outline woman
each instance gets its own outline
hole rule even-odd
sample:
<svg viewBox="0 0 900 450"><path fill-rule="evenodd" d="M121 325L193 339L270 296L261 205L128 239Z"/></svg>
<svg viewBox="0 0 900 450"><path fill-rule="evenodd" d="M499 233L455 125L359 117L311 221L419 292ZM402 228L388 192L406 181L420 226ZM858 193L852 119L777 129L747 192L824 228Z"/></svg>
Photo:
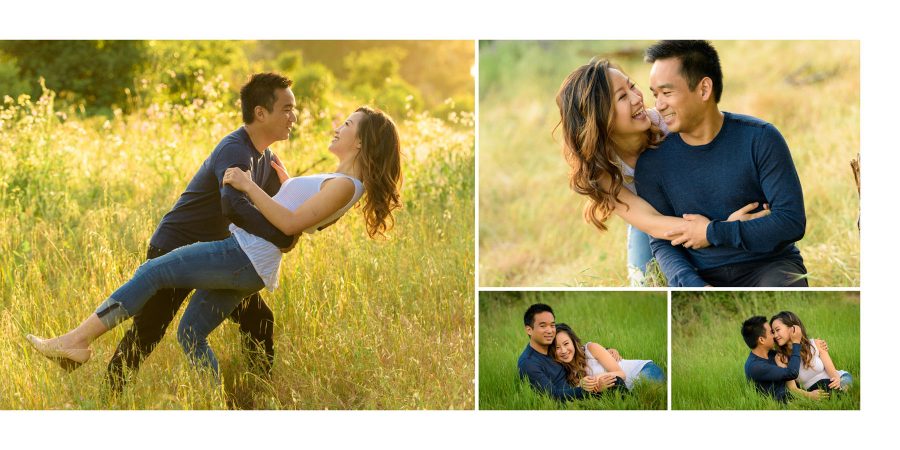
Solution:
<svg viewBox="0 0 900 450"><path fill-rule="evenodd" d="M641 90L618 67L606 60L592 59L589 63L578 68L570 74L562 84L556 98L561 118L557 126L562 128L564 139L564 154L571 168L570 185L575 192L590 197L584 213L587 220L603 232L607 229L604 223L613 213L628 221L628 260L629 278L633 286L642 286L647 264L652 257L648 234L656 238L673 239L665 234L681 225L683 219L662 215L637 195L634 183L634 168L641 153L661 143L668 131L659 114L653 109L645 109ZM767 209L750 215L759 203L751 203L730 215L727 221L750 220L768 214ZM704 244L689 241L684 243L685 248L702 248Z"/></svg>
<svg viewBox="0 0 900 450"><path fill-rule="evenodd" d="M789 311L784 311L777 314L770 319L770 324L777 347L776 363L780 366L786 367L791 354L790 329L795 326L800 328L802 336L801 347L801 363L798 378L787 382L787 386L793 393L815 399L824 397L833 390L846 390L852 382L852 378L847 371L837 371L828 353L827 346L821 341L808 338L805 328L797 315Z"/></svg>
<svg viewBox="0 0 900 450"><path fill-rule="evenodd" d="M554 359L564 366L569 384L573 386L583 385L587 382L591 382L590 377L598 381L596 390L601 391L614 386L618 377L623 381L628 390L632 390L637 380L664 382L665 376L662 370L651 360L617 360L602 345L592 342L582 345L580 339L566 323L556 324L556 337L549 347L551 355Z"/></svg>
<svg viewBox="0 0 900 450"><path fill-rule="evenodd" d="M166 288L198 288L179 323L178 340L193 364L210 368L218 379L218 362L207 342L207 337L244 297L265 287L272 292L278 285L278 275L282 254L274 245L231 224L232 236L221 241L198 243L177 249L161 257L147 261L136 272L133 278L117 290L75 329L57 338L45 340L28 334L27 339L41 353L71 371L91 358L90 344L100 336L128 318L137 314L156 291ZM400 206L398 189L402 183L399 136L391 118L379 110L361 106L336 130L328 149L340 160L336 172L288 179L274 197L270 197L250 180L249 175L234 167L226 172L224 182L246 193L267 219L285 234L313 233L334 223L366 193L363 209L368 236L375 237L393 226L392 211Z"/></svg>

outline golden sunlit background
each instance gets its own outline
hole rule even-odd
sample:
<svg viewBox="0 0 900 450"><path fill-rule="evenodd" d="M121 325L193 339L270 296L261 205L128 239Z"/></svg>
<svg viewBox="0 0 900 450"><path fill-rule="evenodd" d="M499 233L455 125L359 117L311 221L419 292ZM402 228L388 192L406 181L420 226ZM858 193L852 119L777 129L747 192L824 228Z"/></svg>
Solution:
<svg viewBox="0 0 900 450"><path fill-rule="evenodd" d="M5 41L0 42L0 373L0 409L474 409L474 42L464 41ZM386 110L398 124L404 158L403 208L395 214L396 225L386 240L368 240L359 209L353 210L326 231L303 239L282 263L281 287L263 296L275 315L275 363L271 380L252 375L243 359L237 327L227 321L209 337L223 367L224 391L216 391L192 369L171 333L160 343L120 396L110 397L102 384L108 359L130 322L94 343L94 359L69 376L25 345L24 334L56 335L72 327L131 276L144 259L150 235L201 164L222 138L242 125L237 92L252 72L279 71L292 79L300 117L290 139L271 146L292 175L332 171L337 161L327 150L334 123L365 103Z"/></svg>

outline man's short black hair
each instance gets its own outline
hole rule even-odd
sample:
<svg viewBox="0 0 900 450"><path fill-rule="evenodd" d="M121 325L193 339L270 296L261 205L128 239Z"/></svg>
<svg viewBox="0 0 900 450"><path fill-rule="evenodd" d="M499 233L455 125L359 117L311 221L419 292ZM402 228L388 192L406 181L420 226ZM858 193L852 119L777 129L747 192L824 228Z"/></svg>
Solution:
<svg viewBox="0 0 900 450"><path fill-rule="evenodd" d="M292 84L292 80L275 73L259 73L253 75L248 82L240 89L240 95L242 110L242 117L245 124L251 124L254 119L254 111L256 106L263 106L268 111L272 113L276 97L275 91L281 89L288 89Z"/></svg>
<svg viewBox="0 0 900 450"><path fill-rule="evenodd" d="M645 53L645 61L649 63L664 59L677 58L681 61L681 75L687 81L689 88L693 91L704 77L708 77L712 80L714 99L717 104L720 100L723 88L723 76L720 61L717 52L710 42L702 40L662 40L648 48Z"/></svg>
<svg viewBox="0 0 900 450"><path fill-rule="evenodd" d="M549 312L555 316L551 307L545 304L538 303L530 306L525 313L524 318L524 322L525 326L533 327L534 320L534 316L539 313L545 312Z"/></svg>
<svg viewBox="0 0 900 450"><path fill-rule="evenodd" d="M751 350L757 347L759 338L765 336L766 333L764 324L768 322L766 318L762 316L754 316L743 322L741 333L746 343Z"/></svg>

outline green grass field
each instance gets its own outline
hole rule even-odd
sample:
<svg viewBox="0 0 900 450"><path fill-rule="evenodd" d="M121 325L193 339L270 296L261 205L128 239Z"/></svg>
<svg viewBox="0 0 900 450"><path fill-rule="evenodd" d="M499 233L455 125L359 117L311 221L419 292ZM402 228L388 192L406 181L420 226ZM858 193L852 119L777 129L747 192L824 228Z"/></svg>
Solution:
<svg viewBox="0 0 900 450"><path fill-rule="evenodd" d="M275 313L276 360L271 381L258 380L247 371L241 352L237 327L228 321L211 335L211 343L219 358L225 382L225 394L211 390L189 365L171 331L138 372L123 395L110 399L101 385L107 362L130 321L95 342L93 359L69 376L31 349L23 338L27 332L50 337L73 327L132 274L144 258L149 236L219 140L242 124L237 106L213 101L185 106L157 104L124 116L83 118L74 109L56 110L51 95L36 101L7 98L0 108L0 230L0 394L0 409L473 409L474 403L474 123L471 113L454 114L446 121L422 115L398 122L405 155L404 207L396 215L396 226L388 240L368 240L360 210L351 210L337 225L302 241L283 262L280 288L262 294ZM291 173L330 171L337 163L326 151L331 131L315 132L305 118L298 123L291 140L273 145Z"/></svg>
<svg viewBox="0 0 900 450"><path fill-rule="evenodd" d="M860 406L860 307L859 293L829 292L755 292L714 292L708 293L674 292L672 302L672 395L673 409L694 409L709 410L732 409L738 410L759 409L835 409L858 410ZM752 385L745 381L744 366L749 350L741 337L740 330L743 321L755 315L770 317L783 310L788 310L797 314L803 322L810 337L824 339L828 343L830 355L837 369L849 371L855 382L847 392L834 395L828 399L817 401L796 397L785 406L766 396L757 393Z"/></svg>
<svg viewBox="0 0 900 450"><path fill-rule="evenodd" d="M594 409L666 409L666 384L637 384L634 390L624 395L615 394L562 403L534 391L527 382L518 378L517 359L529 341L523 323L524 312L532 303L545 303L553 308L557 323L568 323L584 342L597 342L606 347L617 348L624 359L653 359L665 372L667 367L667 309L666 294L662 292L480 292L479 299L479 410Z"/></svg>
<svg viewBox="0 0 900 450"><path fill-rule="evenodd" d="M643 51L652 41L539 42L525 41L484 41L480 42L479 145L479 282L481 286L627 286L625 222L615 216L608 221L609 231L602 233L582 219L582 208L586 201L568 188L568 167L563 159L561 134L551 135L560 118L554 97L566 74L595 56L607 57L620 64L643 90L646 106L654 106L648 83L650 65L643 62ZM756 116L775 125L787 140L803 186L807 223L806 236L797 244L804 256L811 286L859 286L859 234L856 223L860 203L849 162L859 154L860 100L860 49L858 41L716 41L724 72L724 90L719 109Z"/></svg>

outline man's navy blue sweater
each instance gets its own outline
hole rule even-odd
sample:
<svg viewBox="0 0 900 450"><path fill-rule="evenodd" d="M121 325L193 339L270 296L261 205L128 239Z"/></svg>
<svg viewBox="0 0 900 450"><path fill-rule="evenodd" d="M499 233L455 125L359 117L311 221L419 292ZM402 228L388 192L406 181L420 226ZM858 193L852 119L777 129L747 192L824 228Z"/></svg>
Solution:
<svg viewBox="0 0 900 450"><path fill-rule="evenodd" d="M228 227L229 221L249 232L270 241L279 248L286 248L292 244L293 238L284 234L271 224L249 200L245 194L222 182L225 171L230 167L238 167L244 170L250 170L253 180L272 196L278 189L265 185L274 175L268 162L274 158L268 148L262 153L256 151L245 129L241 127L224 138L204 162L170 211L164 216L150 240L151 245L167 251L197 242L215 241L227 238L230 234Z"/></svg>
<svg viewBox="0 0 900 450"><path fill-rule="evenodd" d="M775 361L776 352L772 349L768 353L768 358L764 359L751 352L745 363L745 375L747 379L753 381L758 391L774 396L776 400L784 402L787 398L786 381L796 379L799 373L801 361L800 357L801 349L801 344L792 344L792 352L786 368L779 367Z"/></svg>
<svg viewBox="0 0 900 450"><path fill-rule="evenodd" d="M518 360L518 368L519 376L527 378L531 385L535 390L544 392L558 400L579 399L588 397L592 394L579 387L572 387L567 382L565 368L551 357L535 351L530 345L527 345Z"/></svg>
<svg viewBox="0 0 900 450"><path fill-rule="evenodd" d="M801 185L785 140L774 126L756 118L724 112L724 120L721 130L709 144L695 146L687 145L677 133L670 134L658 148L644 151L636 166L636 186L638 194L664 215L680 217L684 214L701 214L712 221L707 228L707 239L712 246L698 250L673 247L668 240L651 239L651 248L672 287L701 287L707 284L696 272L733 264L789 258L803 262L795 243L805 234L806 219ZM742 222L725 222L731 213L752 202L770 204L771 214L763 218Z"/></svg>

